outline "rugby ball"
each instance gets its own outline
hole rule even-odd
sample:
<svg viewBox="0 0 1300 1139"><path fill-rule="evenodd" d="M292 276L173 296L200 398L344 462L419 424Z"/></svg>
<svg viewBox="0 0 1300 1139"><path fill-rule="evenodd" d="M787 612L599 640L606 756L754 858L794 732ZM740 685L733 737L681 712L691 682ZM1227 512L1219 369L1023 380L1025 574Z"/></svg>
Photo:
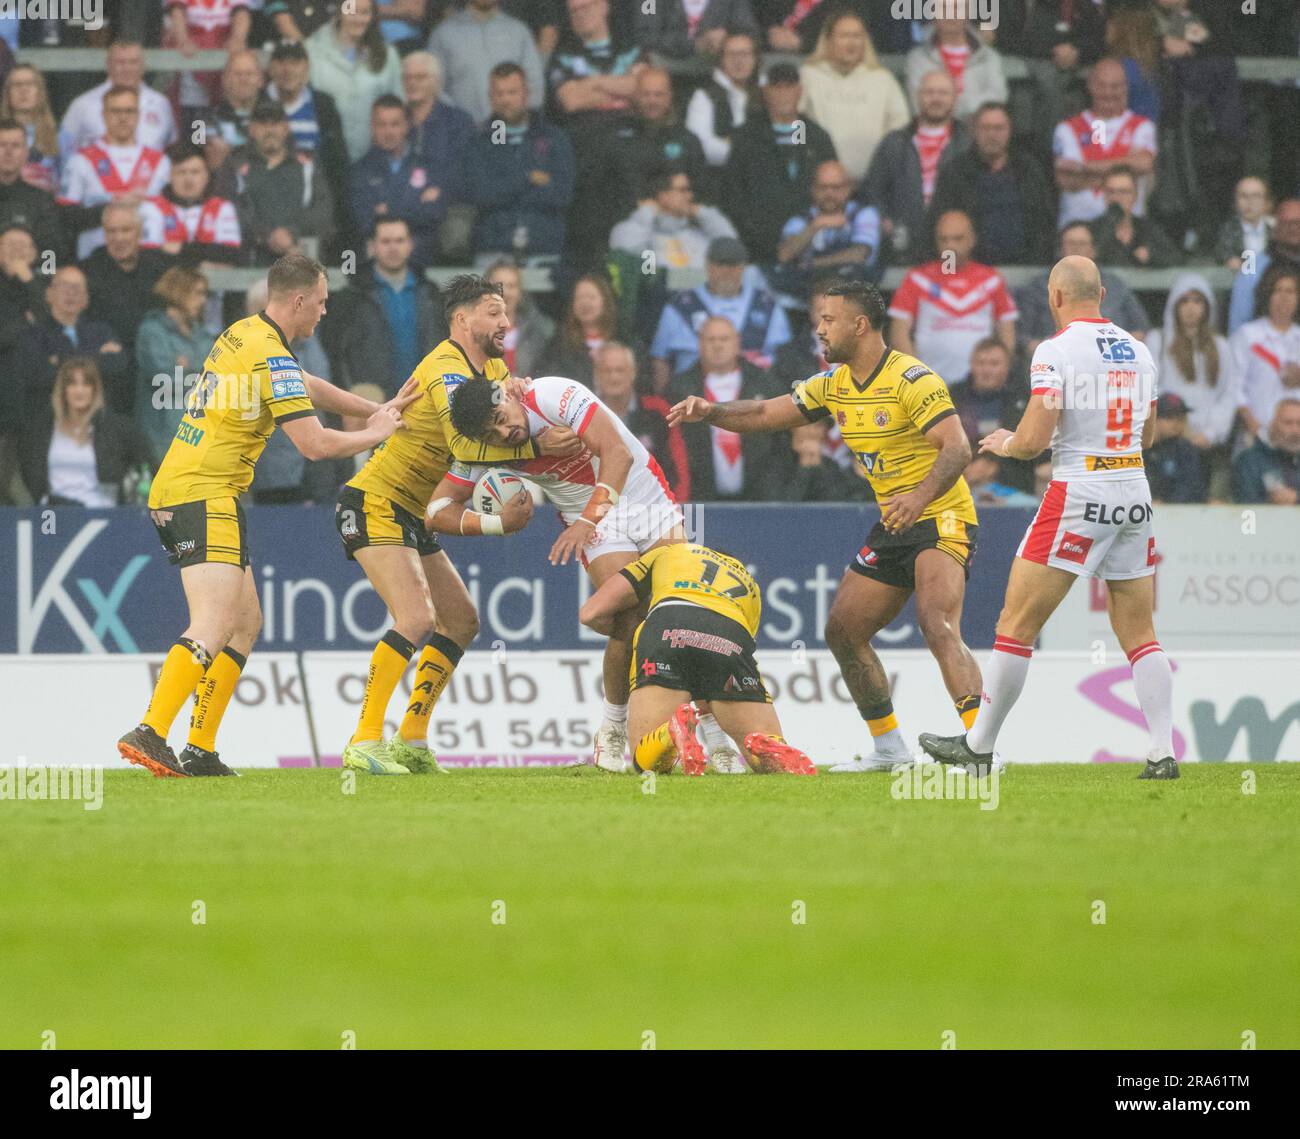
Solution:
<svg viewBox="0 0 1300 1139"><path fill-rule="evenodd" d="M475 485L472 495L472 509L479 513L494 516L499 515L505 505L522 490L527 490L536 502L538 494L534 484L518 475L514 470L502 467L493 467L483 474Z"/></svg>

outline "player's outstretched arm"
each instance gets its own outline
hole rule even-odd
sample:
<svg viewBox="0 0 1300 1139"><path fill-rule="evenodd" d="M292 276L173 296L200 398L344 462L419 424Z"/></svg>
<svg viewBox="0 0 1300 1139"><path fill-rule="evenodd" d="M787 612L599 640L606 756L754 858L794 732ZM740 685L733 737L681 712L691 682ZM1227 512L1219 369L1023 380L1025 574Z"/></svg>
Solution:
<svg viewBox="0 0 1300 1139"><path fill-rule="evenodd" d="M523 529L531 518L534 504L530 494L523 489L505 504L499 516L485 515L467 508L466 504L472 495L473 486L445 476L435 488L426 511L426 527L440 533L474 536L509 534Z"/></svg>
<svg viewBox="0 0 1300 1139"><path fill-rule="evenodd" d="M1053 392L1050 405L1046 394L1032 395L1020 422L1014 432L1001 427L980 440L980 453L990 453L1001 457L1027 460L1035 458L1048 447L1056 427L1060 412L1059 396Z"/></svg>
<svg viewBox="0 0 1300 1139"><path fill-rule="evenodd" d="M380 407L391 407L400 412L421 395L415 377L410 377L395 396L384 404L380 404L338 387L320 377L303 371L303 376L309 397L316 408L329 412L358 418L372 416Z"/></svg>
<svg viewBox="0 0 1300 1139"><path fill-rule="evenodd" d="M740 400L714 404L700 396L690 396L673 407L668 414L668 425L675 426L685 423L703 422L739 433L788 430L806 422L803 414L789 396L782 396L764 400Z"/></svg>
<svg viewBox="0 0 1300 1139"><path fill-rule="evenodd" d="M631 583L620 573L615 573L585 602L580 611L580 621L595 632L608 636L613 632L616 617L620 612L634 607L638 602L637 595Z"/></svg>
<svg viewBox="0 0 1300 1139"><path fill-rule="evenodd" d="M303 456L310 461L350 457L377 446L403 426L400 412L390 405L382 405L368 417L366 427L359 431L347 432L324 427L315 415L309 414L279 424L290 440Z"/></svg>

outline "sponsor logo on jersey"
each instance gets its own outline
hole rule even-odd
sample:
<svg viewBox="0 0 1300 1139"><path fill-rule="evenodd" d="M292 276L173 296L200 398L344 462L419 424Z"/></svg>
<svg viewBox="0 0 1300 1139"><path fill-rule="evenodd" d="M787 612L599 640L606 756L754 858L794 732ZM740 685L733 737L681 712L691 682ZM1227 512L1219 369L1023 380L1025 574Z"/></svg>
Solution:
<svg viewBox="0 0 1300 1139"><path fill-rule="evenodd" d="M902 374L903 379L910 381L914 381L928 374L932 374L931 369L921 363L907 368Z"/></svg>
<svg viewBox="0 0 1300 1139"><path fill-rule="evenodd" d="M271 399L282 399L300 397L306 397L307 393L299 364L293 357L271 356L267 361L271 382Z"/></svg>
<svg viewBox="0 0 1300 1139"><path fill-rule="evenodd" d="M1144 465L1142 453L1134 453L1129 455L1109 456L1085 455L1085 469L1090 472L1130 469L1142 469Z"/></svg>
<svg viewBox="0 0 1300 1139"><path fill-rule="evenodd" d="M1056 554L1059 559L1073 562L1084 566L1089 551L1093 543L1093 539L1073 533L1067 530L1062 535Z"/></svg>
<svg viewBox="0 0 1300 1139"><path fill-rule="evenodd" d="M877 561L877 553L868 545L864 545L859 552L856 561L865 567L870 567L875 565Z"/></svg>
<svg viewBox="0 0 1300 1139"><path fill-rule="evenodd" d="M888 425L890 417L886 409L881 408L876 411L873 418L877 427L883 428Z"/></svg>
<svg viewBox="0 0 1300 1139"><path fill-rule="evenodd" d="M443 377L444 388L449 397L454 390L462 384L468 381L469 377L464 375L453 373L446 373Z"/></svg>

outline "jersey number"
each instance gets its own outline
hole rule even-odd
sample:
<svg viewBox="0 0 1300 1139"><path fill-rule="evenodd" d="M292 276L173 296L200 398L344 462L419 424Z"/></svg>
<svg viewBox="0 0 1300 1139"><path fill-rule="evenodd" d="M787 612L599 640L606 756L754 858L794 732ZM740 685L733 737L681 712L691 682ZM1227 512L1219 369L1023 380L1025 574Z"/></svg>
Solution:
<svg viewBox="0 0 1300 1139"><path fill-rule="evenodd" d="M192 390L187 401L186 412L190 417L196 419L204 417L206 408L215 393L218 383L217 377L209 372L205 371Z"/></svg>
<svg viewBox="0 0 1300 1139"><path fill-rule="evenodd" d="M727 577L736 582L736 586L723 590L716 590L726 596L738 600L747 596L749 592L749 586L728 569ZM711 561L704 561L704 571L701 578L702 585L712 588L714 582L722 568L718 563Z"/></svg>
<svg viewBox="0 0 1300 1139"><path fill-rule="evenodd" d="M1110 451L1127 451L1133 447L1133 406L1131 394L1126 392L1120 392L1112 395L1107 408L1107 427L1106 446Z"/></svg>

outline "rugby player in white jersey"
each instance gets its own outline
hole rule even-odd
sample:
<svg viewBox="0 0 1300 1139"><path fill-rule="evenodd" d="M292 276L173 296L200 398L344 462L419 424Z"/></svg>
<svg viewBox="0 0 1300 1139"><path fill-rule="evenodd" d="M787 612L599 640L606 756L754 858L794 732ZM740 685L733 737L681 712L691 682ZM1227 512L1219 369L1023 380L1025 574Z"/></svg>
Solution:
<svg viewBox="0 0 1300 1139"><path fill-rule="evenodd" d="M516 447L556 426L570 427L581 439L585 448L572 456L521 460L505 464L536 484L558 511L565 526L548 556L553 565L565 565L574 557L581 561L595 588L654 547L685 541L683 518L656 460L618 418L586 386L562 377L540 377L521 393L475 377L459 385L450 399L453 428L465 437ZM473 535L510 533L526 525L532 513L530 496L523 492L508 503L499 518L465 508L480 477L491 465L456 461L434 491L426 514L429 526L442 533ZM633 635L640 615L630 612L620 615L605 649L603 671L605 702L603 720L594 738L594 764L610 771L626 771L627 719Z"/></svg>
<svg viewBox="0 0 1300 1139"><path fill-rule="evenodd" d="M1059 333L1036 348L1031 369L1031 399L1016 430L997 429L981 441L981 453L1031 460L1051 444L1054 476L1013 563L990 662L984 671L982 701L975 723L964 736L920 735L922 750L938 760L982 773L995 765L993 753L999 730L1024 687L1036 637L1078 577L1099 577L1106 582L1110 623L1131 665L1138 700L1150 733L1150 750L1140 779L1176 779L1180 771L1172 747L1172 669L1156 638L1153 623L1155 562L1151 495L1143 465L1143 451L1151 446L1155 423L1156 378L1154 361L1144 345L1100 315L1103 290L1095 263L1075 255L1057 262L1048 279L1049 305Z"/></svg>

